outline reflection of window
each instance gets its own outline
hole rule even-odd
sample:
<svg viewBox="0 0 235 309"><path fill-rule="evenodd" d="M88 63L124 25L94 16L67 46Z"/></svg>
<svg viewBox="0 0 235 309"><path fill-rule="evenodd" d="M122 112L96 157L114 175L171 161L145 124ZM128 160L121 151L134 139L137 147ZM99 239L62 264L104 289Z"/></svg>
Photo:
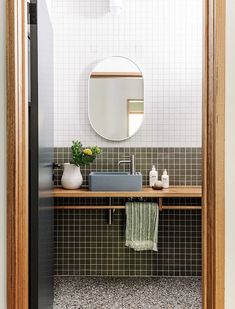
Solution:
<svg viewBox="0 0 235 309"><path fill-rule="evenodd" d="M138 129L142 123L144 111L144 100L140 99L128 99L128 130L129 136L133 135Z"/></svg>

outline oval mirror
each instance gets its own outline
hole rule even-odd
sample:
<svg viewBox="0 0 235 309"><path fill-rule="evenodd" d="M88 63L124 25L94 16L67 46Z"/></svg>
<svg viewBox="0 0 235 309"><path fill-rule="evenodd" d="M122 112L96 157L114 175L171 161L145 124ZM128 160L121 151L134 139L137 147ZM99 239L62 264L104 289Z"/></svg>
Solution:
<svg viewBox="0 0 235 309"><path fill-rule="evenodd" d="M91 125L98 134L104 138L114 141L120 141L128 138L134 135L141 126L144 114L144 83L142 73L137 65L132 61L124 57L115 56L106 59L97 64L90 75L89 82L89 93L88 112Z"/></svg>

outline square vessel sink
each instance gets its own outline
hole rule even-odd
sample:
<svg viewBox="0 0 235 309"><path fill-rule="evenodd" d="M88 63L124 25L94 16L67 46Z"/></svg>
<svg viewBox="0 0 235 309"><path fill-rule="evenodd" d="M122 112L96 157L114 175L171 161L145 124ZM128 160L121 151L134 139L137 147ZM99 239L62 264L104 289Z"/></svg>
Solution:
<svg viewBox="0 0 235 309"><path fill-rule="evenodd" d="M136 173L133 175L129 173L123 172L91 172L88 177L89 186L89 190L92 191L141 191L142 187L142 174L140 173Z"/></svg>

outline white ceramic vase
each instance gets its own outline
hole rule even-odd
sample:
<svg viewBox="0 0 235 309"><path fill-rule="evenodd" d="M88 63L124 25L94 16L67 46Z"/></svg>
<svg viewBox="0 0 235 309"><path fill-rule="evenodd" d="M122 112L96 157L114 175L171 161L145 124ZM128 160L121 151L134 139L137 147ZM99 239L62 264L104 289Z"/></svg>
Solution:
<svg viewBox="0 0 235 309"><path fill-rule="evenodd" d="M68 189L77 189L82 185L83 179L80 171L80 167L77 166L73 164L67 163L64 164L64 169L61 181L63 188Z"/></svg>

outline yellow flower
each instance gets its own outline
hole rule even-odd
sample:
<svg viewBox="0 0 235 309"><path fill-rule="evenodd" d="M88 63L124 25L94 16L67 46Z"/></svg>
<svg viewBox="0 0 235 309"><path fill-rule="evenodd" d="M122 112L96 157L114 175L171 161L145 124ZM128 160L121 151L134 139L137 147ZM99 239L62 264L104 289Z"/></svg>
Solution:
<svg viewBox="0 0 235 309"><path fill-rule="evenodd" d="M91 149L87 148L83 150L83 153L90 156L92 155L92 153Z"/></svg>

